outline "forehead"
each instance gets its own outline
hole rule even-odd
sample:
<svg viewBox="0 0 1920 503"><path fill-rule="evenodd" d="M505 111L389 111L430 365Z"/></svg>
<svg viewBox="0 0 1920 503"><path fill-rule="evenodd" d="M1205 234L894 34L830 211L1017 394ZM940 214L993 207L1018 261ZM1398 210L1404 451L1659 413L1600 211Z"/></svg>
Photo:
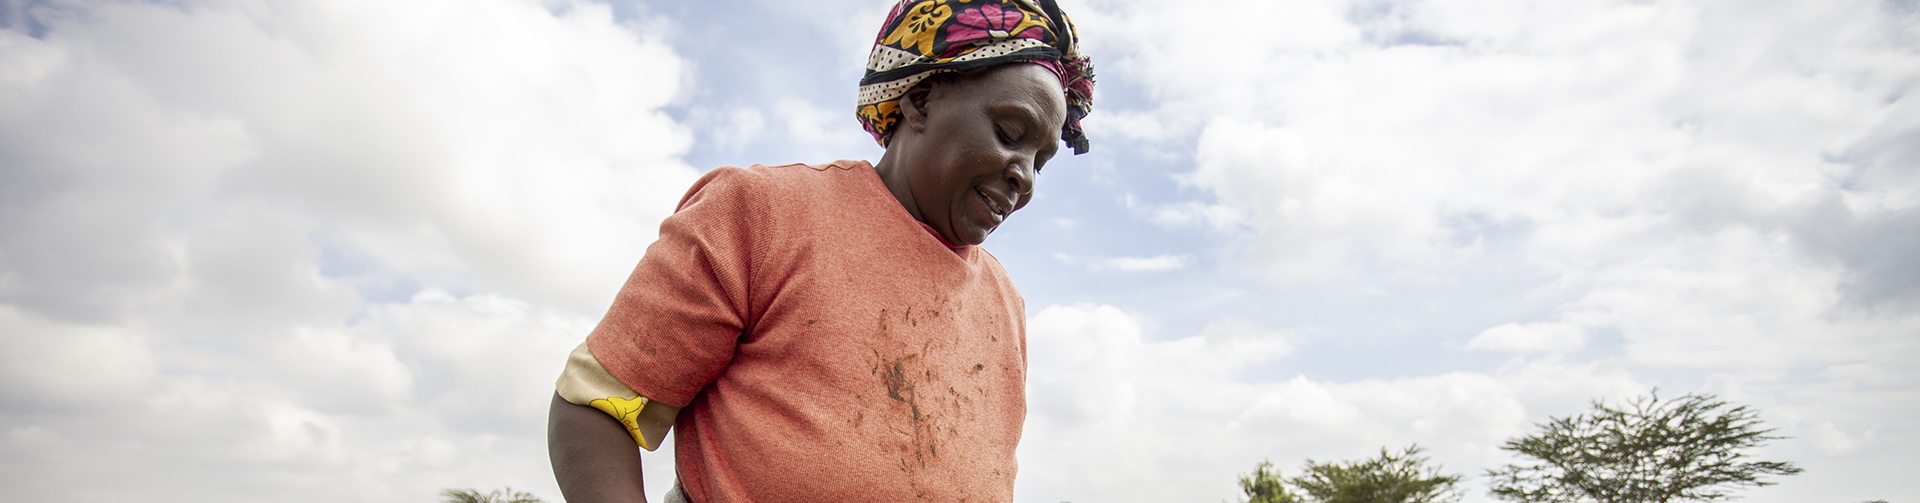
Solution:
<svg viewBox="0 0 1920 503"><path fill-rule="evenodd" d="M1056 127L1064 126L1066 109L1064 89L1053 73L1037 65L1024 63L1005 65L970 75L962 81L968 92L963 93L968 98L981 101L988 106L1024 108L1046 124Z"/></svg>

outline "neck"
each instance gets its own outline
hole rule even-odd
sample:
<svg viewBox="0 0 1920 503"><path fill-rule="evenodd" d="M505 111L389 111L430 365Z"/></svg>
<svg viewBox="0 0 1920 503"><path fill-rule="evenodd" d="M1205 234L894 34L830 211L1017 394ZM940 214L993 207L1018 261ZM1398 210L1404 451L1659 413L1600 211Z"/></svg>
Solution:
<svg viewBox="0 0 1920 503"><path fill-rule="evenodd" d="M925 220L916 207L906 173L906 168L896 157L896 149L888 148L874 167L880 178L898 203L916 220L925 223Z"/></svg>

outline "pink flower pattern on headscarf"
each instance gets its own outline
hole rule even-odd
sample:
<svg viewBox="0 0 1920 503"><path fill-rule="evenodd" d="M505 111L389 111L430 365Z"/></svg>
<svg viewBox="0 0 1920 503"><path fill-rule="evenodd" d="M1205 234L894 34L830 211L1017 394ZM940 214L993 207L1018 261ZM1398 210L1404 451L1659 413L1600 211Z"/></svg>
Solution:
<svg viewBox="0 0 1920 503"><path fill-rule="evenodd" d="M1042 38L1043 27L1038 23L1024 23L1025 29L1016 34L1014 30L1020 29L1027 17L1023 12L1017 9L1005 9L995 3L979 7L965 10L955 17L956 23L947 28L947 41L950 47L977 40L986 39L1024 38L1038 40Z"/></svg>

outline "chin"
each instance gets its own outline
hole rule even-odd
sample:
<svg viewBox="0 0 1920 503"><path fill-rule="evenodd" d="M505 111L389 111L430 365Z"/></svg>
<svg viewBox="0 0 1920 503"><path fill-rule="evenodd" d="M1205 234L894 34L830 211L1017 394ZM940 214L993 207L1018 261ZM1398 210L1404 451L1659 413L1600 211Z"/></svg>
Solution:
<svg viewBox="0 0 1920 503"><path fill-rule="evenodd" d="M975 235L957 233L953 242L960 245L981 245L991 233L991 229Z"/></svg>

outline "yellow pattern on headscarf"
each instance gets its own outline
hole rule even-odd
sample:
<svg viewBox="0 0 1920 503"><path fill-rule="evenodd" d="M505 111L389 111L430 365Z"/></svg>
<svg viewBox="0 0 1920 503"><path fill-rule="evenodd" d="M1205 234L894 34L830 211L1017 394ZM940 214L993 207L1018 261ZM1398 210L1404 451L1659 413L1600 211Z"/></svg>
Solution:
<svg viewBox="0 0 1920 503"><path fill-rule="evenodd" d="M1043 16L1024 7L1018 7L1018 10L1024 14L1022 21L1012 28L1005 33L1014 34L1020 33L1032 27L1038 26L1044 29L1050 29Z"/></svg>
<svg viewBox="0 0 1920 503"><path fill-rule="evenodd" d="M862 119L883 129L890 128L900 115L898 111L899 101L895 100L876 104L866 105L859 110L858 116Z"/></svg>
<svg viewBox="0 0 1920 503"><path fill-rule="evenodd" d="M952 9L946 5L944 0L919 2L908 12L906 21L901 23L888 37L881 41L882 44L897 44L904 49L910 48L919 54L929 54L936 37L937 30L952 14Z"/></svg>

